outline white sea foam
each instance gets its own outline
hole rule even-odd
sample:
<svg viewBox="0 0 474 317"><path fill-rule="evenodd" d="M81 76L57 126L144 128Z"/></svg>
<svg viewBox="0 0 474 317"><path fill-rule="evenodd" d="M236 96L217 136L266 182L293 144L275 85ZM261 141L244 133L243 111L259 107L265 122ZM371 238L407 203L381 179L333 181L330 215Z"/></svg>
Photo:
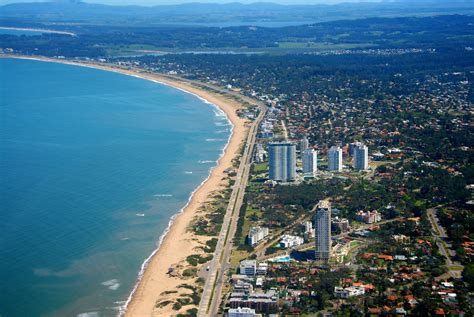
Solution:
<svg viewBox="0 0 474 317"><path fill-rule="evenodd" d="M198 163L203 164L207 164L216 163L216 161L208 160L202 160L198 161Z"/></svg>
<svg viewBox="0 0 474 317"><path fill-rule="evenodd" d="M188 174L193 174L193 172L191 171L186 171L183 173Z"/></svg>
<svg viewBox="0 0 474 317"><path fill-rule="evenodd" d="M222 109L218 108L214 108L213 110L216 117L227 119L227 115L226 114Z"/></svg>
<svg viewBox="0 0 474 317"><path fill-rule="evenodd" d="M225 139L213 138L208 138L204 141L209 142L220 142L225 141Z"/></svg>
<svg viewBox="0 0 474 317"><path fill-rule="evenodd" d="M143 213L137 213L136 216L140 217L144 217L146 215Z"/></svg>
<svg viewBox="0 0 474 317"><path fill-rule="evenodd" d="M76 317L98 317L100 316L99 312L86 312L78 314L77 313Z"/></svg>
<svg viewBox="0 0 474 317"><path fill-rule="evenodd" d="M120 282L119 284L118 279L110 279L112 280L105 281L101 283L101 285L106 286L108 289L116 291L120 286Z"/></svg>
<svg viewBox="0 0 474 317"><path fill-rule="evenodd" d="M114 290L114 291L118 289L120 287L120 283L116 283L118 284L114 284L110 286L109 287L110 290Z"/></svg>
<svg viewBox="0 0 474 317"><path fill-rule="evenodd" d="M173 195L171 194L155 194L154 197L173 197Z"/></svg>

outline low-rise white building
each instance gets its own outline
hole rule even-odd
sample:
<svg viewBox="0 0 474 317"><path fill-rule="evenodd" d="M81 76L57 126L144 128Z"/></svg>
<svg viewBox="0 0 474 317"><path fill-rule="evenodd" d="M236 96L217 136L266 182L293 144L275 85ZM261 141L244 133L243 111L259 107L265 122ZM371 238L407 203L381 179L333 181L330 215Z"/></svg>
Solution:
<svg viewBox="0 0 474 317"><path fill-rule="evenodd" d="M260 163L264 162L267 156L267 153L264 149L263 145L259 143L256 145L255 156L255 161L256 163Z"/></svg>
<svg viewBox="0 0 474 317"><path fill-rule="evenodd" d="M369 224L375 223L381 221L381 214L376 210L371 211L360 211L356 213L356 219L359 221Z"/></svg>
<svg viewBox="0 0 474 317"><path fill-rule="evenodd" d="M365 290L364 287L352 286L344 288L342 287L335 287L334 291L334 295L337 297L345 299L356 296L361 296L365 294Z"/></svg>
<svg viewBox="0 0 474 317"><path fill-rule="evenodd" d="M332 225L333 225L339 229L341 233L348 232L350 229L349 220L346 218L342 218L336 217L331 220Z"/></svg>
<svg viewBox="0 0 474 317"><path fill-rule="evenodd" d="M258 264L256 272L257 275L266 275L268 270L268 263L264 262L262 262Z"/></svg>
<svg viewBox="0 0 474 317"><path fill-rule="evenodd" d="M281 238L280 243L280 247L285 248L291 248L300 245L304 243L304 239L302 237L289 235L283 235Z"/></svg>
<svg viewBox="0 0 474 317"><path fill-rule="evenodd" d="M240 274L249 276L253 276L256 275L257 269L257 261L255 260L244 260L240 262Z"/></svg>
<svg viewBox="0 0 474 317"><path fill-rule="evenodd" d="M239 307L237 308L233 308L229 309L228 313L228 317L254 317L256 313L255 310L247 307Z"/></svg>
<svg viewBox="0 0 474 317"><path fill-rule="evenodd" d="M269 233L269 229L265 227L261 227L257 226L255 227L251 227L249 231L249 233L247 237L247 244L251 246L255 245L266 237L267 237Z"/></svg>
<svg viewBox="0 0 474 317"><path fill-rule="evenodd" d="M315 237L315 230L311 221L305 221L307 222L303 222L302 225L304 229L304 239L307 241Z"/></svg>
<svg viewBox="0 0 474 317"><path fill-rule="evenodd" d="M249 276L262 275L267 275L268 265L266 262L257 263L257 261L255 260L244 260L240 262L240 267L239 265L241 275Z"/></svg>

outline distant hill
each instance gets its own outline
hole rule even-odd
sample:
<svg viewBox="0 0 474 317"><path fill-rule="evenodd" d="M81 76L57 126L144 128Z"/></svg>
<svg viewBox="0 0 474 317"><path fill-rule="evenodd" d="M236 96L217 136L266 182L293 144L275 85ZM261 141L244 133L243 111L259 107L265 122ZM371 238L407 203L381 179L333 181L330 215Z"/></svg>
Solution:
<svg viewBox="0 0 474 317"><path fill-rule="evenodd" d="M51 22L97 23L120 24L124 23L145 25L170 24L189 24L214 25L222 22L222 26L247 24L252 25L262 25L281 22L290 22L294 24L370 17L401 16L451 14L474 14L474 0L401 0L395 1L389 0L382 3L348 3L333 5L283 5L262 2L250 4L233 3L225 4L193 3L177 5L166 5L150 7L134 6L115 6L85 3L77 0L61 0L56 2L38 3L19 3L0 6L0 23L7 24L18 22L26 23Z"/></svg>

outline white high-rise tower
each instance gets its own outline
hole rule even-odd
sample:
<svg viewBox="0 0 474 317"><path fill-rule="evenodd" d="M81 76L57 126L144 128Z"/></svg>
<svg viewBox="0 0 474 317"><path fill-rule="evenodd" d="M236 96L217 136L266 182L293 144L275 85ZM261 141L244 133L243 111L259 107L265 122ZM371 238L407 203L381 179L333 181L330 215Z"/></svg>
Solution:
<svg viewBox="0 0 474 317"><path fill-rule="evenodd" d="M269 158L269 178L272 180L286 182L295 180L296 174L296 147L294 143L288 142L278 142L274 143L270 143L268 146Z"/></svg>
<svg viewBox="0 0 474 317"><path fill-rule="evenodd" d="M342 151L340 147L334 146L329 149L328 154L328 170L331 171L342 171Z"/></svg>
<svg viewBox="0 0 474 317"><path fill-rule="evenodd" d="M307 138L305 136L304 138L300 140L300 152L302 156L303 154L306 150L307 150L309 146L309 142Z"/></svg>
<svg viewBox="0 0 474 317"><path fill-rule="evenodd" d="M315 173L316 175L317 169L317 153L318 152L313 149L306 149L302 154L303 172L305 175L314 176Z"/></svg>
<svg viewBox="0 0 474 317"><path fill-rule="evenodd" d="M369 161L368 156L368 147L362 144L358 145L354 148L354 156L353 167L358 170L367 170Z"/></svg>

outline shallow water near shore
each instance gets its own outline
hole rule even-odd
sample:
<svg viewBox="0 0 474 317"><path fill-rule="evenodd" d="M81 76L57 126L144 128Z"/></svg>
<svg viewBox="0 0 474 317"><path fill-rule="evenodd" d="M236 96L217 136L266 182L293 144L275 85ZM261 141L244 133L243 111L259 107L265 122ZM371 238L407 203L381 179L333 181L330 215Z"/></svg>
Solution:
<svg viewBox="0 0 474 317"><path fill-rule="evenodd" d="M150 255L172 216L186 204L192 191L207 177L226 144L231 128L225 116L215 108L196 97L173 88L129 76L83 67L28 60L0 59L0 194L0 316L114 316L132 289L143 261Z"/></svg>

